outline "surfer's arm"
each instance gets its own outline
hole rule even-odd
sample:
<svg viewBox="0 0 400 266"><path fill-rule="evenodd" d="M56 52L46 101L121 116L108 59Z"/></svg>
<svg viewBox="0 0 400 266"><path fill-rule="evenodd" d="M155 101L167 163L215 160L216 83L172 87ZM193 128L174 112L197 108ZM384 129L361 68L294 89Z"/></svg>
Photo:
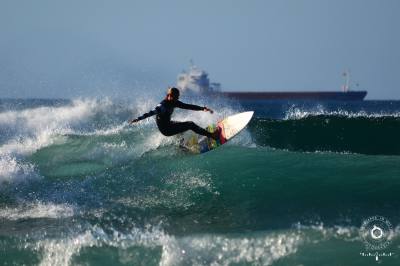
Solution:
<svg viewBox="0 0 400 266"><path fill-rule="evenodd" d="M185 109L199 111L211 111L209 112L213 113L213 111L207 107L202 107L197 105L187 104L180 101L177 101L176 103L176 107L178 107L182 109Z"/></svg>
<svg viewBox="0 0 400 266"><path fill-rule="evenodd" d="M202 110L210 112L212 115L214 111L211 109L207 107L203 107L205 108Z"/></svg>
<svg viewBox="0 0 400 266"><path fill-rule="evenodd" d="M159 105L161 104L157 105L155 109L150 111L150 112L144 114L135 119L131 120L130 123L135 123L142 120L152 116L160 113L161 111L161 105Z"/></svg>

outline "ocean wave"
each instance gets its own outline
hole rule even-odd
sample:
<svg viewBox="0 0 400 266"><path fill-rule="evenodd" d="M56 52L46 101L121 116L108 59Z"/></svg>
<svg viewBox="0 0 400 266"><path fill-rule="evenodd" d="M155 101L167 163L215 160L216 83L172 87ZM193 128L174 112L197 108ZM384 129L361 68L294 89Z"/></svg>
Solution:
<svg viewBox="0 0 400 266"><path fill-rule="evenodd" d="M213 265L250 264L254 265L295 264L309 265L309 257L316 250L328 258L317 257L317 265L342 264L332 259L342 255L340 247L358 256L362 245L358 231L359 222L373 213L379 213L394 222L395 228L392 240L396 246L399 242L398 208L399 160L398 151L399 117L352 117L334 114L309 116L280 120L257 117L253 119L249 127L228 144L210 153L193 156L180 151L177 144L180 137L166 137L159 133L154 119L150 118L134 125L127 124L128 120L153 108L156 99L143 99L143 103L122 104L109 100L78 100L55 106L30 107L6 112L0 123L0 130L8 135L0 139L0 218L3 222L0 238L1 249L6 251L3 258L6 264L88 265L100 262L106 264L179 265ZM204 127L211 121L241 111L240 107L219 105L215 103L215 114L177 110L173 118L177 120L192 120ZM29 180L36 176L35 181L21 184L14 181ZM204 104L201 99L192 103Z"/></svg>
<svg viewBox="0 0 400 266"><path fill-rule="evenodd" d="M92 130L92 120L100 113L112 109L112 102L107 99L101 101L97 100L75 100L65 105L57 106L53 107L49 106L42 106L19 110L5 111L0 113L0 132L2 133L0 139L0 164L4 166L0 173L0 180L5 180L9 181L27 178L32 174L34 166L30 163L24 163L24 158L45 147L53 145L57 145L64 142L66 135L87 130Z"/></svg>
<svg viewBox="0 0 400 266"><path fill-rule="evenodd" d="M267 119L259 118L252 121L249 126L255 141L258 145L269 146L275 148L306 152L329 151L343 153L353 153L373 155L400 155L400 143L397 136L400 135L400 117L386 116L379 117L379 116L368 117L360 116L340 116L332 115L307 115L300 118L284 120Z"/></svg>
<svg viewBox="0 0 400 266"><path fill-rule="evenodd" d="M177 142L176 138L166 137L159 133L154 120L150 118L130 126L127 121L132 118L153 109L157 102L154 98L142 99L137 99L132 103L113 101L105 97L105 99L78 99L53 106L30 106L26 108L5 111L0 113L0 130L3 134L0 138L0 158L4 163L8 161L17 162L13 170L3 171L3 179L12 180L14 171L21 173L20 169L28 168L19 164L27 157L47 147L58 147L57 152L63 144L67 149L65 158L69 156L68 151L72 145L88 145L92 148L85 150L80 149L81 154L75 155L85 159L94 160L99 159L103 156L112 155L111 163L120 163L129 158L142 156L148 152ZM213 115L205 112L192 112L177 110L174 119L179 121L192 120L204 127L210 124L210 121L215 121L227 115L235 113L235 109L218 102L207 101L217 109ZM251 146L252 140L248 132L244 138L243 133L241 138L237 138L235 142ZM195 99L197 104L204 105L205 99ZM113 138L104 141L103 137ZM18 178L22 179L20 173Z"/></svg>

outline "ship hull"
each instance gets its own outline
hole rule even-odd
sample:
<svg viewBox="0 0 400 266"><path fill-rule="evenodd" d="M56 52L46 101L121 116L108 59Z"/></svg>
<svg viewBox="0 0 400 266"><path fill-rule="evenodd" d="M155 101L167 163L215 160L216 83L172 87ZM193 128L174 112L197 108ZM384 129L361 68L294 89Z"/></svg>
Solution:
<svg viewBox="0 0 400 266"><path fill-rule="evenodd" d="M218 94L226 97L231 98L242 100L312 100L335 101L361 101L367 96L367 91L349 91L345 92L331 91L320 91L316 92L308 91L301 91L299 92L219 92Z"/></svg>

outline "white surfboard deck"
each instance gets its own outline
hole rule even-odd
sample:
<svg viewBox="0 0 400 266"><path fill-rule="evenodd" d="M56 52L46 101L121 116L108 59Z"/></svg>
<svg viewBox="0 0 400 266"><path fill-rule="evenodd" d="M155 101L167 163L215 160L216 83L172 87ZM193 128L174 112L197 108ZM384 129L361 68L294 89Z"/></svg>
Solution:
<svg viewBox="0 0 400 266"><path fill-rule="evenodd" d="M204 136L200 136L192 132L190 134L184 135L180 145L183 149L195 154L204 153L208 151L212 150L224 144L238 134L242 130L243 130L250 121L255 111L247 111L230 116L218 122L214 125L207 126L207 131L214 132L218 127L220 130L220 134L218 140L211 139Z"/></svg>

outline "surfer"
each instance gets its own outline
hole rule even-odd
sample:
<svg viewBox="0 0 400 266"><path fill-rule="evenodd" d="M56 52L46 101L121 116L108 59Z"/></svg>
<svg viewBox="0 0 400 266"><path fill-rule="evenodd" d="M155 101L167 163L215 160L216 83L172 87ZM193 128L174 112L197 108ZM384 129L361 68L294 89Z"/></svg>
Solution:
<svg viewBox="0 0 400 266"><path fill-rule="evenodd" d="M212 133L207 131L191 121L182 122L172 121L171 116L173 112L175 107L183 109L193 110L198 111L203 111L210 112L212 115L213 111L209 108L204 106L204 107L184 103L179 100L180 93L178 89L174 87L169 88L165 99L158 104L155 109L138 117L128 122L132 124L149 117L156 115L156 122L159 129L162 134L166 136L172 136L186 131L191 130L200 135L206 136L210 138L217 139L219 135L219 131L217 130Z"/></svg>

